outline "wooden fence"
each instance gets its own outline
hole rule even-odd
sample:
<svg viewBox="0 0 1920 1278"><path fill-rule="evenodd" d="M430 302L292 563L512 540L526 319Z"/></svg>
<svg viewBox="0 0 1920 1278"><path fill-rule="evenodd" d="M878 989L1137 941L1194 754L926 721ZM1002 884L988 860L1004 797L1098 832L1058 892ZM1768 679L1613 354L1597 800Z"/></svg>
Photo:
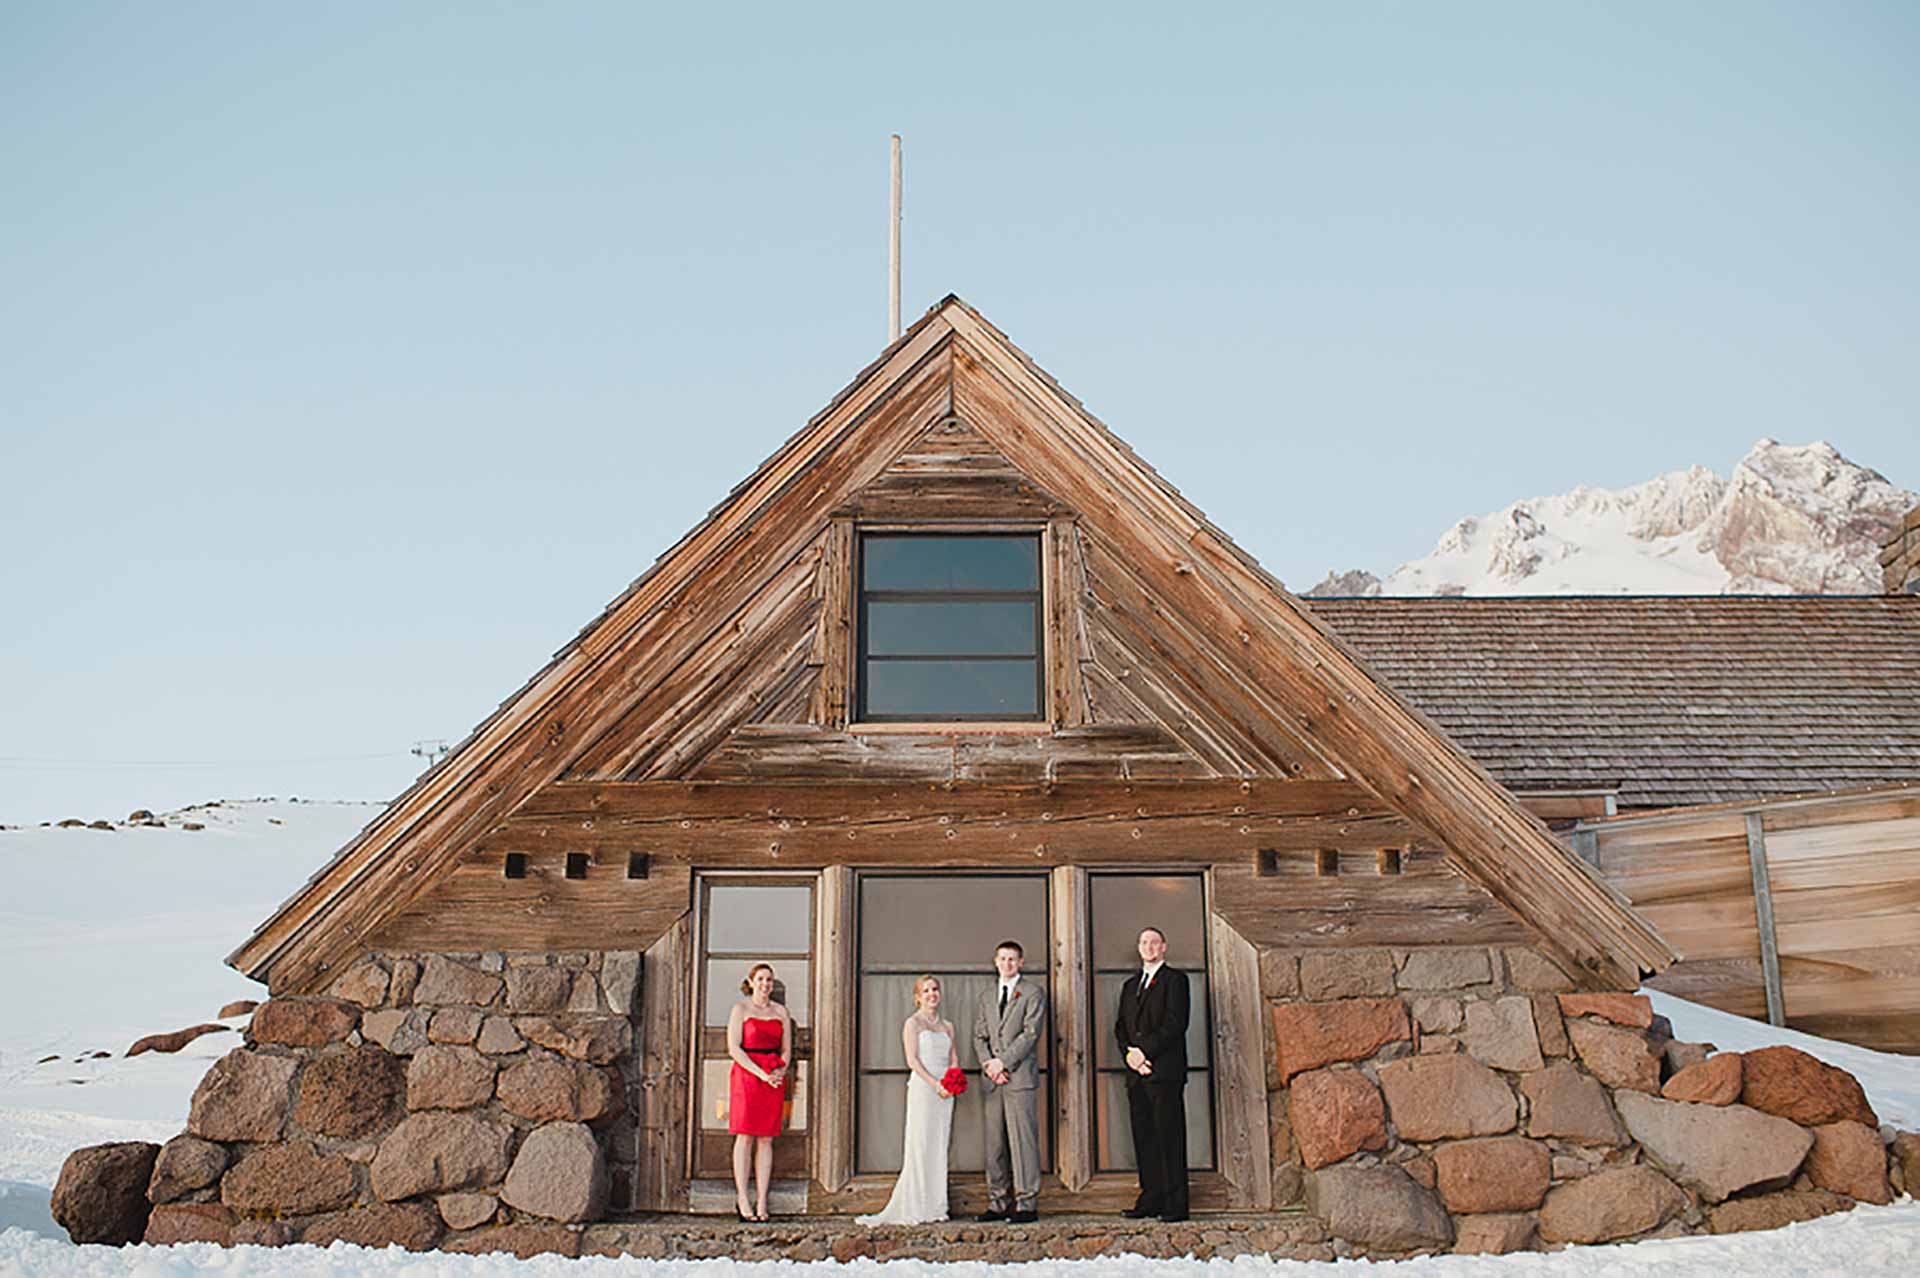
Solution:
<svg viewBox="0 0 1920 1278"><path fill-rule="evenodd" d="M1584 821L1569 834L1572 844L1660 930L1685 959L1651 983L1656 987L1718 1008L1881 1050L1920 1054L1920 784L1904 787Z"/></svg>

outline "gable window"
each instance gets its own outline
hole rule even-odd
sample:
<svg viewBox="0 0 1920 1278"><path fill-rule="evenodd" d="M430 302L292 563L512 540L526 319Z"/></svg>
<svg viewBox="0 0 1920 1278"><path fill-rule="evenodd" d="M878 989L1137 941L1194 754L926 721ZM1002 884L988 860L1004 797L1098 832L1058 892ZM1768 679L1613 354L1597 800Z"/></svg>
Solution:
<svg viewBox="0 0 1920 1278"><path fill-rule="evenodd" d="M1043 715L1041 547L1038 534L866 534L859 541L857 717L863 721L1038 721Z"/></svg>

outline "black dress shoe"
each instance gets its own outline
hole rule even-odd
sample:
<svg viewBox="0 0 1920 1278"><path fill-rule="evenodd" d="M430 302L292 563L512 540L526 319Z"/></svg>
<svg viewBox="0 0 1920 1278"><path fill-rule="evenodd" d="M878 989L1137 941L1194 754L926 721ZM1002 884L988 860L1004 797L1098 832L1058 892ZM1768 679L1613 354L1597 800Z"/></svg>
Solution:
<svg viewBox="0 0 1920 1278"><path fill-rule="evenodd" d="M1040 1216L1034 1208L1014 1211L1008 1218L1011 1223L1027 1224L1036 1222Z"/></svg>
<svg viewBox="0 0 1920 1278"><path fill-rule="evenodd" d="M1157 1216L1159 1212L1157 1208L1148 1206L1144 1204L1137 1204L1123 1212L1124 1217L1128 1219L1145 1219Z"/></svg>
<svg viewBox="0 0 1920 1278"><path fill-rule="evenodd" d="M979 1223L991 1223L1009 1220L1013 1214L1008 1211L997 1209L990 1209L977 1217Z"/></svg>

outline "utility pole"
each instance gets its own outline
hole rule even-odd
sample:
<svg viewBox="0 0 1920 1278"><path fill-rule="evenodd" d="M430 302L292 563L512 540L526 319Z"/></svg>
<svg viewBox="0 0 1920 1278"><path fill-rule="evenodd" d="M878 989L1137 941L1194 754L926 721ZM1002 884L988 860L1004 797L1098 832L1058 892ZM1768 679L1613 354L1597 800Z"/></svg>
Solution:
<svg viewBox="0 0 1920 1278"><path fill-rule="evenodd" d="M891 135L891 165L889 239L890 244L889 265L889 315L888 344L897 341L901 334L901 226L902 202L902 160L901 137L898 133Z"/></svg>

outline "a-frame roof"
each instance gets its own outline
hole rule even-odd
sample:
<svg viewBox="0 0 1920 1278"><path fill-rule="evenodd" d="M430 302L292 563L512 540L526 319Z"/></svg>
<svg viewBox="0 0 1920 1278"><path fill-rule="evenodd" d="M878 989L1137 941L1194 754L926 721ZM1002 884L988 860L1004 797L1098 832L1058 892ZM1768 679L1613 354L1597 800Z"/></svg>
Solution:
<svg viewBox="0 0 1920 1278"><path fill-rule="evenodd" d="M419 779L254 933L228 962L279 990L308 988L443 874L459 854L617 733L629 740L673 741L694 700L711 689L697 680L719 651L751 660L753 648L732 641L791 613L798 580L790 569L814 548L828 522L918 440L957 421L989 442L1037 491L1065 498L1123 572L1142 615L1174 621L1174 599L1185 641L1253 687L1281 751L1300 743L1439 841L1460 873L1502 903L1583 982L1624 987L1674 961L1673 952L1633 910L1433 724L1384 684L1251 558L971 307L951 295L935 306L439 764Z"/></svg>

